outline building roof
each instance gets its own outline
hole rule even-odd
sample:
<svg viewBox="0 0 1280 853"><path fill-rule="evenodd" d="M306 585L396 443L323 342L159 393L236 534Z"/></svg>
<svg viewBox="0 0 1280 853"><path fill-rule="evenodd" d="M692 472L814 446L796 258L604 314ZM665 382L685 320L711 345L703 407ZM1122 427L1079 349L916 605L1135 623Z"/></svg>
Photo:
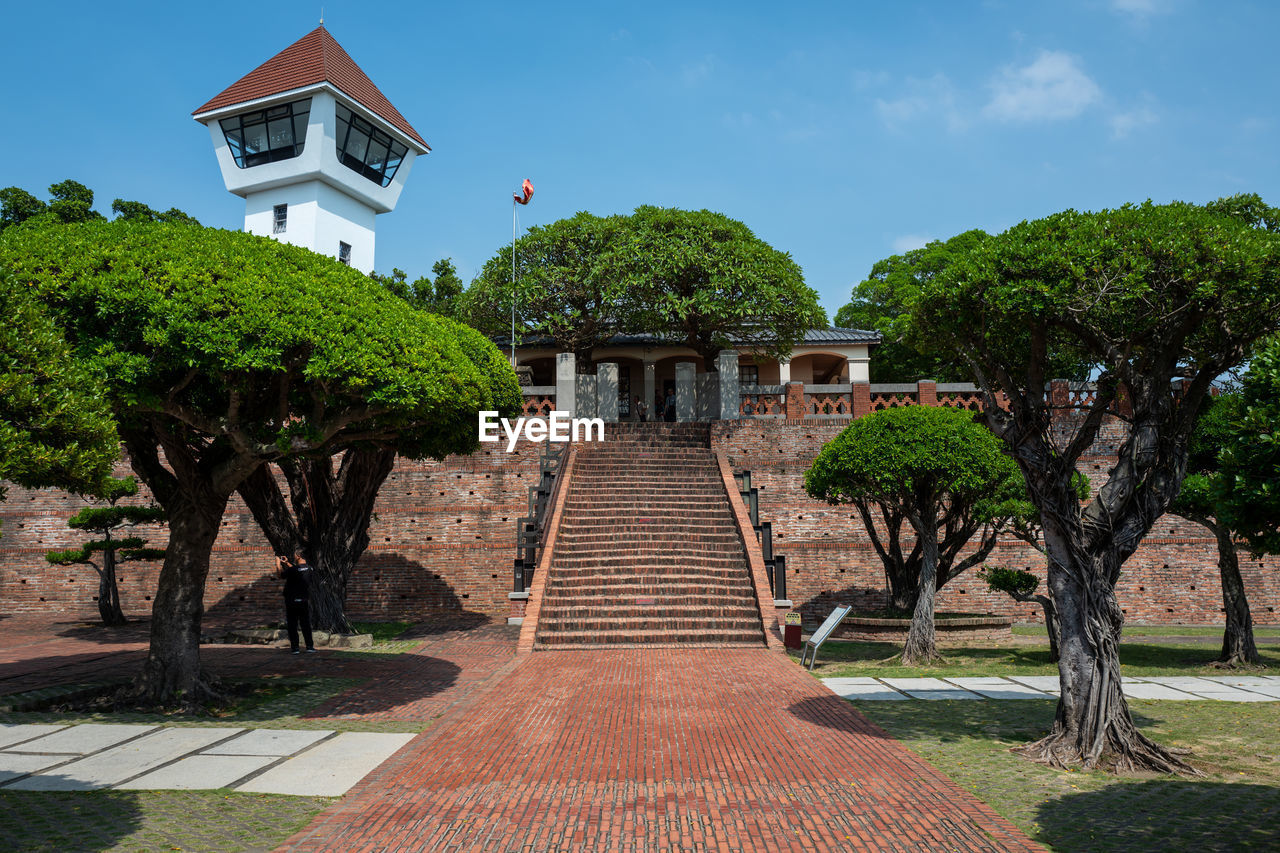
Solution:
<svg viewBox="0 0 1280 853"><path fill-rule="evenodd" d="M321 25L241 78L195 111L194 115L267 97L318 83L328 82L343 93L429 150L424 140L322 25Z"/></svg>
<svg viewBox="0 0 1280 853"><path fill-rule="evenodd" d="M875 345L881 342L882 336L880 332L863 330L833 327L824 329L810 329L805 331L803 339L797 344L808 346L865 344ZM680 342L673 342L670 338L651 333L614 335L604 346L680 346ZM549 345L551 341L547 338L526 338L517 347L532 347ZM494 342L504 346L510 343L510 336L493 337Z"/></svg>

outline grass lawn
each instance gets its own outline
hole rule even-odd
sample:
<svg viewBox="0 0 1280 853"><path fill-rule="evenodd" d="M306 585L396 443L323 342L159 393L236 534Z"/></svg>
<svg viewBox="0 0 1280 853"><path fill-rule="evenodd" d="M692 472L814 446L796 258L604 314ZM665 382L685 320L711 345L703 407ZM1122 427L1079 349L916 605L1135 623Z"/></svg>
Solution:
<svg viewBox="0 0 1280 853"><path fill-rule="evenodd" d="M907 677L1052 675L1057 673L1057 665L1049 663L1049 645L1026 644L1001 646L995 644L941 649L946 662L938 665L907 667L887 660L901 651L900 645L890 643L830 640L821 647L813 673L821 677L843 676ZM1139 677L1146 675L1221 675L1225 672L1211 666L1218 653L1217 645L1162 643L1154 638L1149 642L1127 642L1120 645L1121 664L1125 675ZM1280 672L1280 646L1261 644L1260 653L1270 672ZM792 651L792 657L799 660L799 652Z"/></svg>
<svg viewBox="0 0 1280 853"><path fill-rule="evenodd" d="M1202 780L1145 776L1118 777L1096 772L1063 772L1040 766L1008 751L1045 733L1052 725L1055 703L1051 701L949 701L854 702L857 709L1050 849L1065 851L1215 851L1280 849L1280 703L1181 702L1131 701L1129 705L1138 725L1159 743L1192 749L1191 763L1207 774Z"/></svg>
<svg viewBox="0 0 1280 853"><path fill-rule="evenodd" d="M72 851L149 851L272 850L333 801L325 798L246 794L227 791L128 791L50 792L0 791L0 836L5 850L68 853Z"/></svg>
<svg viewBox="0 0 1280 853"><path fill-rule="evenodd" d="M1123 630L1122 643L1127 637L1140 636L1184 636L1207 637L1221 639L1224 630L1222 626L1188 625L1142 625L1126 624ZM1012 628L1013 635L1022 636L1046 637L1046 630L1044 624L1014 624ZM1255 638L1270 638L1273 642L1280 637L1280 625L1254 625Z"/></svg>

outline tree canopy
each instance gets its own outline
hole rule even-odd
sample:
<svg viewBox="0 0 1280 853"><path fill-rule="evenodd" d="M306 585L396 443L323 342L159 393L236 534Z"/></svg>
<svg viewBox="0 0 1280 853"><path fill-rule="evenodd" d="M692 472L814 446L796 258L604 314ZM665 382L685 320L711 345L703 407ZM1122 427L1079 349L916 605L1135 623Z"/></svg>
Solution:
<svg viewBox="0 0 1280 853"><path fill-rule="evenodd" d="M1244 377L1239 409L1229 434L1223 437L1222 472L1216 485L1215 496L1223 521L1244 538L1254 553L1280 554L1280 336L1273 336L1252 360Z"/></svg>
<svg viewBox="0 0 1280 853"><path fill-rule="evenodd" d="M924 285L945 268L954 258L970 249L987 236L984 231L972 230L945 241L935 240L922 247L878 261L873 266L867 279L854 286L851 301L841 308L834 319L837 327L880 331L883 337L870 364L871 382L894 383L931 379L944 382L969 381L969 368L952 353L923 351L909 341L911 310Z"/></svg>
<svg viewBox="0 0 1280 853"><path fill-rule="evenodd" d="M1206 205L1145 203L1090 214L1071 210L1017 226L978 245L927 284L914 309L913 326L929 330L929 344L962 357L987 395L986 422L1005 441L1021 469L1042 520L1051 594L1059 612L1063 693L1053 732L1025 750L1029 756L1055 764L1189 771L1187 765L1137 732L1121 692L1117 643L1123 618L1113 591L1121 567L1176 496L1186 471L1188 444L1201 403L1215 378L1244 361L1256 340L1274 328L1280 316L1280 237L1268 230L1274 219L1261 199L1249 195ZM1115 448L1117 463L1093 499L1082 506L1071 488L1077 462L1118 416L1128 422L1123 436L1106 435ZM1054 398L1049 385L1055 353L1092 368L1097 386ZM996 392L1007 394L1009 409L998 408Z"/></svg>
<svg viewBox="0 0 1280 853"><path fill-rule="evenodd" d="M62 333L29 286L0 266L0 418L0 478L29 488L56 487L81 494L96 492L105 482L120 451L115 423L99 376L75 358Z"/></svg>
<svg viewBox="0 0 1280 853"><path fill-rule="evenodd" d="M884 410L856 420L823 448L806 474L804 487L809 496L835 504L850 503L857 507L876 551L884 565L895 604L915 610L904 656L904 663L937 658L933 627L933 592L967 569L982 562L994 547L1014 503L1026 493L1016 466L990 431L974 421L970 412L942 407L909 406ZM900 536L904 518L916 536L907 555ZM959 554L978 535L978 546L962 559Z"/></svg>
<svg viewBox="0 0 1280 853"><path fill-rule="evenodd" d="M8 228L0 239L0 260L38 291L80 358L102 373L133 468L166 511L171 534L153 610L151 652L138 684L139 696L147 700L200 699L209 689L199 669L199 625L210 550L228 497L263 463L295 456L324 456L361 443L393 442L403 455L439 457L477 447L476 411L518 412L521 400L514 374L494 346L470 328L412 308L357 271L307 250L251 235L184 225L118 221Z"/></svg>
<svg viewBox="0 0 1280 853"><path fill-rule="evenodd" d="M598 217L585 212L533 229L517 241L515 291L518 335L549 338L559 348L576 353L580 365L589 364L592 350L617 334L649 333L696 350L710 370L720 349L735 347L785 356L808 328L825 326L826 320L815 292L804 283L801 270L790 256L769 246L742 223L719 213L641 206L630 216ZM470 322L493 334L508 335L512 293L511 249L505 247L489 260L466 294Z"/></svg>

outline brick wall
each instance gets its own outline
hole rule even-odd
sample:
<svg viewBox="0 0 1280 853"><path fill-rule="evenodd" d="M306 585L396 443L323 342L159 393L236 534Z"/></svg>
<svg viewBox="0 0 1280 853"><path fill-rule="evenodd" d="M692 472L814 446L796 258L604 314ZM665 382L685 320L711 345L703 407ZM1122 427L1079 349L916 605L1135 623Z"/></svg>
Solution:
<svg viewBox="0 0 1280 853"><path fill-rule="evenodd" d="M876 609L886 605L884 572L855 509L810 499L803 491L803 474L820 448L848 425L848 420L802 421L744 420L717 422L712 429L713 448L725 452L735 470L751 470L753 486L759 489L760 520L772 522L775 552L787 557L788 595L809 619L822 619L836 603L850 603L857 609ZM1127 619L1136 623L1220 623L1223 619L1215 540L1206 530L1177 516L1167 515L1160 519L1139 549L1126 563L1116 591ZM1016 603L1003 593L993 593L971 572L951 581L937 596L938 610L1011 614L1019 621L1041 621L1039 606ZM1255 622L1280 624L1280 559L1255 560L1242 553L1240 565ZM1030 571L1044 578L1043 557L1031 547L1011 537L998 545L987 563ZM1123 431L1115 422L1104 429L1092 455L1082 459L1080 468L1101 484L1111 464L1109 457Z"/></svg>
<svg viewBox="0 0 1280 853"><path fill-rule="evenodd" d="M353 578L349 607L356 618L411 617L442 608L507 614L516 519L526 512L528 486L536 483L538 446L521 442L514 454L492 449L439 462L399 461L379 496L369 547ZM882 569L854 510L811 500L803 493L803 474L816 454L848 421L748 420L716 423L712 430L713 448L725 452L736 470L749 469L760 492L761 518L773 522L776 552L787 556L789 596L812 617L825 614L836 601L874 610L884 604ZM97 576L89 566L50 567L43 553L77 545L83 538L64 523L84 503L59 491L12 488L0 508L0 614L40 612L73 618L96 619ZM1131 622L1165 623L1222 621L1214 540L1197 525L1166 515L1126 566L1117 588L1120 602ZM216 543L206 591L206 606L212 615L251 620L280 617L279 582L271 576L270 552L252 517L237 498L232 500ZM1039 609L987 591L974 575L966 573L949 584L937 599L940 610L1010 614L1021 620L1039 620ZM1253 560L1242 554L1241 567L1256 622L1280 624L1280 559ZM126 565L121 571L121 595L126 614L147 615L159 564ZM988 562L1044 574L1039 553L1013 539L998 546ZM1103 478L1109 463L1104 454L1083 460L1086 471ZM1095 451L1111 452L1117 431L1105 433ZM151 539L155 546L165 544L162 528Z"/></svg>

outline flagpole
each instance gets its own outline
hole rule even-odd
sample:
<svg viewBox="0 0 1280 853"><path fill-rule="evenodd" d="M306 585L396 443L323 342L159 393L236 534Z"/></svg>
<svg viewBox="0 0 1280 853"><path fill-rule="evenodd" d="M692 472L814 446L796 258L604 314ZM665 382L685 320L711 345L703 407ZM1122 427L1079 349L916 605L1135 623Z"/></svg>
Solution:
<svg viewBox="0 0 1280 853"><path fill-rule="evenodd" d="M516 248L517 214L516 199L513 195L512 210L513 214L512 227L512 283L511 316L510 361L513 370L516 366L515 345L515 314L516 292Z"/></svg>

